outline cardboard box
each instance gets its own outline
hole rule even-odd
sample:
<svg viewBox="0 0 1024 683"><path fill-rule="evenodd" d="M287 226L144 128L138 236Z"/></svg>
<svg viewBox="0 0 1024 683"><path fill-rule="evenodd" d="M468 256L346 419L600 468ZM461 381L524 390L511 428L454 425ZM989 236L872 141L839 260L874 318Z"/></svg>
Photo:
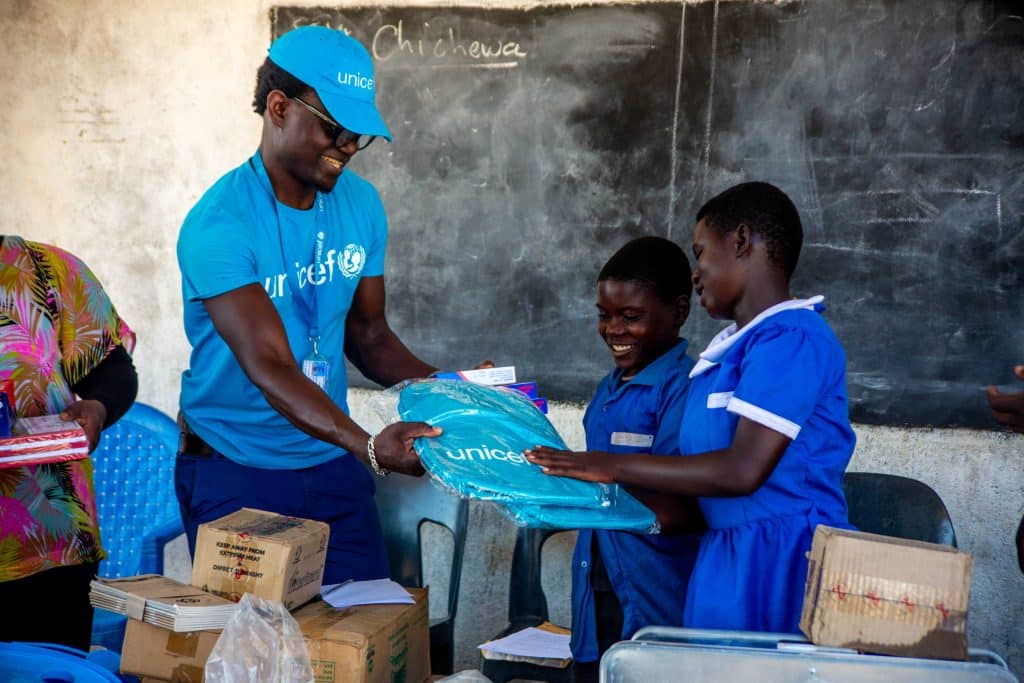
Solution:
<svg viewBox="0 0 1024 683"><path fill-rule="evenodd" d="M201 631L177 633L133 619L128 619L121 657L120 672L128 674L181 683L203 683L205 664L220 635L221 631Z"/></svg>
<svg viewBox="0 0 1024 683"><path fill-rule="evenodd" d="M430 677L429 644L428 589L409 589L417 601L411 605L366 605L337 610L322 601L311 603L293 613L305 637L313 669L315 683L421 683Z"/></svg>
<svg viewBox="0 0 1024 683"><path fill-rule="evenodd" d="M916 657L963 660L967 655L967 616L972 564L971 555L946 546L820 526L814 534L800 628L814 644L854 648L865 652Z"/></svg>
<svg viewBox="0 0 1024 683"><path fill-rule="evenodd" d="M191 584L205 590L237 602L245 592L283 603L290 610L303 604L319 594L323 577L329 531L326 523L282 515L249 508L244 508L232 514L199 527Z"/></svg>

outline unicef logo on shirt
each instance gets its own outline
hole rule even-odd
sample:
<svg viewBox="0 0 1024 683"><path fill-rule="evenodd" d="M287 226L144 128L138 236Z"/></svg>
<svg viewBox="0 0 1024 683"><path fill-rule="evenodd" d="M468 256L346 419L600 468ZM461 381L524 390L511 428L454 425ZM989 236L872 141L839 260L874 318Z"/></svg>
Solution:
<svg viewBox="0 0 1024 683"><path fill-rule="evenodd" d="M339 267L343 275L348 278L352 278L356 277L362 272L365 262L366 254L365 250L361 245L353 244L348 244L343 250L339 258Z"/></svg>

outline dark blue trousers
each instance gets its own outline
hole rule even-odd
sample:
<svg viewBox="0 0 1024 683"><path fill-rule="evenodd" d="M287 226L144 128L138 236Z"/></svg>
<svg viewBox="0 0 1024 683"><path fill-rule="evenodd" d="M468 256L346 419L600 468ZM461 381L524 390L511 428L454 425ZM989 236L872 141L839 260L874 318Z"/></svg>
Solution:
<svg viewBox="0 0 1024 683"><path fill-rule="evenodd" d="M330 533L324 580L325 584L338 583L349 579L362 580L383 578L389 575L387 556L374 497L375 485L372 475L350 454L317 466L295 470L265 469L242 466L221 455L203 456L179 453L176 461L175 486L190 552L194 558L197 531L200 524L218 519L243 507L256 508L285 515L321 521L330 525Z"/></svg>

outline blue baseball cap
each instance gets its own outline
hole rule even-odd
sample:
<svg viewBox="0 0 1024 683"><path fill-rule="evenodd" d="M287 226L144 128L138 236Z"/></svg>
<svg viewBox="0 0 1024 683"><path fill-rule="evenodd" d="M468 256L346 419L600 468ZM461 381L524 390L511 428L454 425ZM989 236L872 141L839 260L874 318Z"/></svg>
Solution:
<svg viewBox="0 0 1024 683"><path fill-rule="evenodd" d="M391 134L375 105L375 83L373 62L367 50L356 40L341 31L321 26L306 26L290 30L273 42L268 51L270 60L278 66L306 84L314 90L332 117L348 130L364 135L379 136L391 141Z"/></svg>

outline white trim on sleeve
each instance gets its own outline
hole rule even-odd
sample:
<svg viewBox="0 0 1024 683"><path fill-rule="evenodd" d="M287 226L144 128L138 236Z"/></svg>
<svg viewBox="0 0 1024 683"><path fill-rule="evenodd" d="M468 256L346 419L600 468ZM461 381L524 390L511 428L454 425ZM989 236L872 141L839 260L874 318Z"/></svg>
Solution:
<svg viewBox="0 0 1024 683"><path fill-rule="evenodd" d="M780 433L792 439L796 439L801 429L800 425L736 397L732 397L729 401L727 407L727 411L740 415Z"/></svg>
<svg viewBox="0 0 1024 683"><path fill-rule="evenodd" d="M706 406L709 409L726 408L733 396L733 392L720 392L708 394Z"/></svg>

